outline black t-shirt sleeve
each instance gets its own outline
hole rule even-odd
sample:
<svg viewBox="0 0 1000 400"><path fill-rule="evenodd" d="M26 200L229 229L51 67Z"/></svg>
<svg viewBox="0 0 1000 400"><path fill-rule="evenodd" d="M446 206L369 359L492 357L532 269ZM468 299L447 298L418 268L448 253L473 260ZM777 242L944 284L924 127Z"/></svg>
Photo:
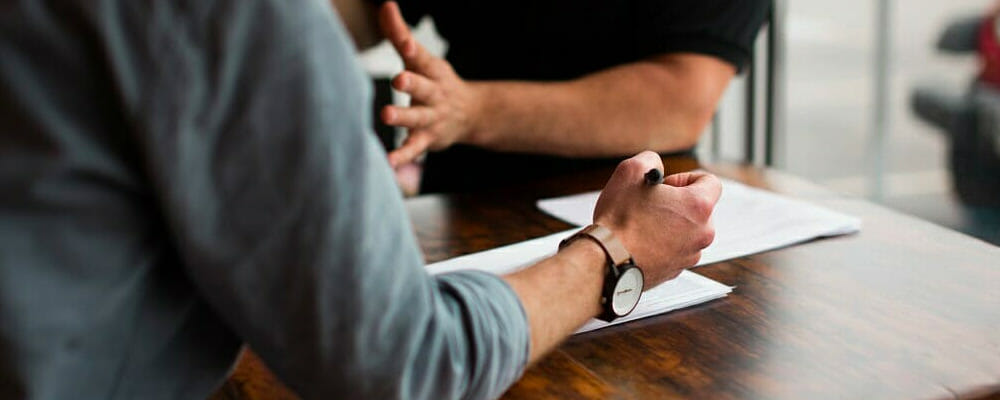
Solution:
<svg viewBox="0 0 1000 400"><path fill-rule="evenodd" d="M740 69L744 67L750 57L755 39L770 10L772 0L708 0L686 1L643 0L632 3L634 42L639 53L647 55L678 52L692 52L714 56L724 60Z"/></svg>

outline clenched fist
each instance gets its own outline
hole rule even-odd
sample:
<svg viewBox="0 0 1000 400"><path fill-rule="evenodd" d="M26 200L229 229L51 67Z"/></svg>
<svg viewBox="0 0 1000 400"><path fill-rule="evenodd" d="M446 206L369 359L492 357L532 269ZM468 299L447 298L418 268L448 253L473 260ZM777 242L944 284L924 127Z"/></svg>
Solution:
<svg viewBox="0 0 1000 400"><path fill-rule="evenodd" d="M685 269L695 265L700 259L701 251L714 240L714 231L710 219L713 210L721 194L721 182L713 175L701 171L688 172L667 176L662 184L651 186L644 183L644 174L654 168L663 169L661 157L655 153L647 151L621 162L603 190L595 208L594 222L611 229L633 256L636 263L643 271L645 278L645 289L653 287L680 274Z"/></svg>

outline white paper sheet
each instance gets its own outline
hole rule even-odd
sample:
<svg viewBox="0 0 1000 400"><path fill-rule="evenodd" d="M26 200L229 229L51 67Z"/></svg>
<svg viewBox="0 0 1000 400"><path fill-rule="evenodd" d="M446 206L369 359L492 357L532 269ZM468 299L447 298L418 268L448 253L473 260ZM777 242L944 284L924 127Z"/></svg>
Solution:
<svg viewBox="0 0 1000 400"><path fill-rule="evenodd" d="M580 333L672 311L726 296L732 289L727 286L689 271L684 271L678 278L664 283L643 293L639 303L630 315L616 320L610 324L596 319L590 321L576 332ZM560 240L572 234L576 229L555 234L477 253L467 255L428 265L427 269L432 273L441 273L467 269L475 269L497 274L504 274L523 268L555 253Z"/></svg>
<svg viewBox="0 0 1000 400"><path fill-rule="evenodd" d="M698 265L703 265L770 250L818 238L854 233L860 230L861 222L859 218L834 211L802 201L744 185L734 181L723 179L723 191L712 217L716 232L715 241L703 251L701 260ZM537 201L538 208L550 214L573 224L582 226L590 224L599 192L590 192L581 194Z"/></svg>

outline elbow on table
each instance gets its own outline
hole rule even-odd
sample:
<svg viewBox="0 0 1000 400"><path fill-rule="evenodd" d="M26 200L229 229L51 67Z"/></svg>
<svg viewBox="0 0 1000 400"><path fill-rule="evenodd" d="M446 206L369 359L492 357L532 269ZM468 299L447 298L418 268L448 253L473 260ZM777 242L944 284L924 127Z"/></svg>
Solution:
<svg viewBox="0 0 1000 400"><path fill-rule="evenodd" d="M301 349L328 348L326 352L302 353L303 365L313 365L316 376L298 381L308 397L441 399L458 398L496 398L519 377L527 361L529 336L526 319L516 295L500 278L480 272L461 271L438 275L423 281L426 285L415 285L390 297L368 298L366 306L352 316L351 325L338 330L337 341L328 347L317 344ZM323 339L333 335L315 335ZM289 374L301 379L303 374Z"/></svg>

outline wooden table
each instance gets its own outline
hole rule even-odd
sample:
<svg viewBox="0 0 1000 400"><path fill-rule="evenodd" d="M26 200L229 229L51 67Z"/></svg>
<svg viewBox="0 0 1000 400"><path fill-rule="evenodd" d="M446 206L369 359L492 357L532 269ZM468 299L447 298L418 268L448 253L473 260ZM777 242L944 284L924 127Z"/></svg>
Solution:
<svg viewBox="0 0 1000 400"><path fill-rule="evenodd" d="M687 309L575 336L535 366L504 396L511 399L565 398L830 399L1000 398L1000 248L858 199L846 198L782 173L750 167L709 166L716 174L791 195L863 218L863 228L860 234L823 240L697 268L696 272L737 288L729 297ZM407 200L407 206L428 263L561 231L571 227L538 211L533 202L539 198L599 189L612 169L600 169L481 195L424 196ZM213 399L259 399L296 398L273 377L253 353L245 351L234 373ZM682 171L698 166L691 158L665 158L668 171Z"/></svg>

